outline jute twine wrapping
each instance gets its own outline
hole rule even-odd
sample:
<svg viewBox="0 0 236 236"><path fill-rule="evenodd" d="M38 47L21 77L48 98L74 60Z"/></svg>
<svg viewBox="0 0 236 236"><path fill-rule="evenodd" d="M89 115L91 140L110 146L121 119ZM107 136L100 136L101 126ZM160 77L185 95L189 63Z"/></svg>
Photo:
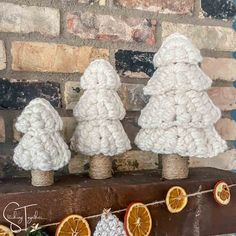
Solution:
<svg viewBox="0 0 236 236"><path fill-rule="evenodd" d="M112 176L112 161L110 157L102 155L97 155L90 158L90 165L89 174L92 179L104 179L111 178Z"/></svg>
<svg viewBox="0 0 236 236"><path fill-rule="evenodd" d="M166 179L183 179L188 177L189 172L188 161L188 157L182 157L178 155L163 155L162 162L162 177Z"/></svg>
<svg viewBox="0 0 236 236"><path fill-rule="evenodd" d="M47 171L35 170L31 170L32 181L31 181L33 186L39 187L44 186L48 186L53 185L54 181L54 171Z"/></svg>

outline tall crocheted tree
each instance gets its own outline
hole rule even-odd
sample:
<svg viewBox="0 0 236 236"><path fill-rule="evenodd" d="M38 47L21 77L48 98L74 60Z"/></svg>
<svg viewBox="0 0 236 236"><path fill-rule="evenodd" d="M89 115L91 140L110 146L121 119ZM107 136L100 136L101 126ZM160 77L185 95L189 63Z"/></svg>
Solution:
<svg viewBox="0 0 236 236"><path fill-rule="evenodd" d="M125 117L125 110L119 96L118 96L117 91L120 86L120 78L109 62L101 59L92 62L85 71L81 79L81 87L85 90L79 101L75 107L73 113L78 122L78 125L71 140L71 148L77 152L80 152L86 155L93 156L90 160L90 178L101 179L112 177L112 167L111 156L120 154L130 149L130 142L124 130L120 121Z"/></svg>
<svg viewBox="0 0 236 236"><path fill-rule="evenodd" d="M144 89L144 94L151 96L149 102L141 112L138 123L142 127L136 137L135 142L140 149L162 154L174 154L172 155L163 155L162 161L163 169L163 177L170 179L175 178L184 178L188 176L188 161L186 157L197 157L202 158L213 157L226 150L226 143L218 134L214 127L214 125L221 115L220 111L209 98L206 90L211 86L212 81L200 68L198 64L203 60L198 49L194 47L190 40L178 32L166 38L161 47L154 57L154 65L157 69Z"/></svg>
<svg viewBox="0 0 236 236"><path fill-rule="evenodd" d="M54 170L58 170L64 166L69 162L71 154L67 145L61 136L59 131L62 130L63 124L59 115L47 100L40 98L36 98L29 103L18 118L15 125L16 129L24 134L24 135L15 149L13 158L15 163L20 167L26 170L31 170L32 178L32 185L37 186L47 186L53 184L54 180Z"/></svg>

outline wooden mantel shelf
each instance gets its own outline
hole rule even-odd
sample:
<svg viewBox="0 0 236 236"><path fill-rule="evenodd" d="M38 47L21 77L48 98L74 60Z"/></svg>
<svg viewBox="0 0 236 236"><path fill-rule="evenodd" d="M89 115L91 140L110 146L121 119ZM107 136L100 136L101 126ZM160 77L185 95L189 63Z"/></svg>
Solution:
<svg viewBox="0 0 236 236"><path fill-rule="evenodd" d="M29 179L20 178L14 179L2 179L0 183L0 223L9 225L4 216L24 228L24 209L14 210L18 207L28 206L32 204L37 204L27 208L27 212L28 220L42 224L61 221L67 215L75 213L85 216L101 213L104 208L111 208L114 210L126 208L129 203L136 201L147 203L164 199L169 188L174 185L179 185L185 188L188 194L198 191L199 187L203 190L213 188L215 182L221 179L226 181L229 184L236 183L236 174L231 172L224 171L211 168L196 168L190 170L190 179L165 181L161 180L160 175L157 171L146 171L117 174L112 178L107 180L92 180L87 177L72 175L57 178L55 185L48 187L38 188L31 186ZM181 212L177 214L172 214L167 211L165 204L149 207L153 220L153 229L151 235L155 236L166 235L176 236L203 235L212 235L236 232L236 186L231 191L232 197L229 206L220 206L214 200L212 193L209 193L190 198L186 208ZM94 229L98 219L89 221L92 231ZM118 215L123 221L124 213ZM51 228L52 236L55 229ZM16 202L11 204L7 207L10 202Z"/></svg>

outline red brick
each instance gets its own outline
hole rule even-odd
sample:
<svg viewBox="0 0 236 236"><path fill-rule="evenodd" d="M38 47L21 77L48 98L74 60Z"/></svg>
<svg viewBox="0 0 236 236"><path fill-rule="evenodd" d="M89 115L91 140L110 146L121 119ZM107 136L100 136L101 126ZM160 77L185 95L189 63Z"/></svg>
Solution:
<svg viewBox="0 0 236 236"><path fill-rule="evenodd" d="M15 127L16 119L14 119L13 124L13 142L15 143L19 142L23 135L21 132L17 131Z"/></svg>
<svg viewBox="0 0 236 236"><path fill-rule="evenodd" d="M135 84L123 83L120 88L118 92L120 96L126 110L129 111L138 111L142 109L146 104L148 100L147 95L146 97L143 93L143 89L144 85L140 84Z"/></svg>
<svg viewBox="0 0 236 236"><path fill-rule="evenodd" d="M60 32L60 14L58 9L48 8L49 7L26 6L24 5L22 6L10 3L6 3L0 2L0 13L1 17L0 26L0 31L5 32L28 33L34 32L38 32L45 35L58 36Z"/></svg>
<svg viewBox="0 0 236 236"><path fill-rule="evenodd" d="M216 80L221 80L232 81L236 80L236 61L235 59L227 58L215 58L205 57L202 62L201 65L201 66L203 70L211 79Z"/></svg>
<svg viewBox="0 0 236 236"><path fill-rule="evenodd" d="M93 59L100 58L108 59L109 55L109 50L105 49L84 46L82 47L71 46L63 44L48 43L38 42L13 42L11 51L13 60L12 65L12 69L18 71L30 71L49 72L53 72L72 73L79 72L83 73L85 69Z"/></svg>
<svg viewBox="0 0 236 236"><path fill-rule="evenodd" d="M170 0L114 0L115 5L123 7L132 8L142 10L153 11L163 13L183 14L192 14L194 6L194 0L180 0L176 1Z"/></svg>
<svg viewBox="0 0 236 236"><path fill-rule="evenodd" d="M235 170L236 168L236 151L235 149L233 150L228 150L225 152L220 154L214 158L193 158L195 157L190 158L189 163L190 163L190 167L210 167L227 170Z"/></svg>
<svg viewBox="0 0 236 236"><path fill-rule="evenodd" d="M213 87L208 90L208 93L210 97L216 106L218 106L221 110L226 111L231 110L236 108L236 89L233 87Z"/></svg>
<svg viewBox="0 0 236 236"><path fill-rule="evenodd" d="M192 24L187 24L167 22L162 22L162 38L164 39L171 34L177 32L183 34L191 39L197 48L202 49L207 49L223 51L231 51L235 50L236 46L236 32L230 27L212 26L208 25L208 26Z"/></svg>
<svg viewBox="0 0 236 236"><path fill-rule="evenodd" d="M0 70L2 70L6 68L6 52L5 48L4 43L1 39L0 41Z"/></svg>
<svg viewBox="0 0 236 236"><path fill-rule="evenodd" d="M62 117L63 123L63 128L62 133L65 140L65 142L70 143L70 140L74 132L77 125L77 122L74 117Z"/></svg>
<svg viewBox="0 0 236 236"><path fill-rule="evenodd" d="M4 119L1 115L0 118L0 143L6 142L5 141L5 124Z"/></svg>
<svg viewBox="0 0 236 236"><path fill-rule="evenodd" d="M215 126L218 132L221 136L223 139L228 140L235 140L236 138L236 122L233 120L227 118L223 118L219 120L218 120Z"/></svg>
<svg viewBox="0 0 236 236"><path fill-rule="evenodd" d="M64 94L66 109L73 109L79 100L82 94L83 93L81 87L80 89L80 85L78 81L67 81L65 84Z"/></svg>
<svg viewBox="0 0 236 236"><path fill-rule="evenodd" d="M78 12L71 13L67 15L67 31L76 35L84 39L95 39L103 41L115 41L138 42L142 42L150 45L155 44L156 24L157 24L156 20L136 18L129 18L120 16L104 15L98 14L95 12L88 12L76 11Z"/></svg>
<svg viewBox="0 0 236 236"><path fill-rule="evenodd" d="M113 159L113 170L118 172L127 171L145 170L148 169L155 169L159 167L158 162L158 154L157 154L150 152L145 152L138 150L130 150L132 151L127 151L127 152L118 156L114 156ZM89 157L81 154L79 154L72 158L71 160L68 167L69 171L71 174L75 174L87 172L88 168L89 161Z"/></svg>

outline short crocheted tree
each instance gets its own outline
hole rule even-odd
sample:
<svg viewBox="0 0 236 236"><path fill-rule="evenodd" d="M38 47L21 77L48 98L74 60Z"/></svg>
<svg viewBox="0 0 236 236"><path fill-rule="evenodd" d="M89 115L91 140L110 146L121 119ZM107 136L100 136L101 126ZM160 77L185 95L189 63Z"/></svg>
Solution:
<svg viewBox="0 0 236 236"><path fill-rule="evenodd" d="M53 184L54 181L53 176L53 171L61 168L69 162L71 154L67 145L64 141L59 132L63 126L62 120L57 112L46 99L36 98L29 103L18 118L15 125L16 129L24 134L24 135L15 149L13 158L15 163L20 167L26 170L31 170L32 176L32 184L36 186L45 186Z"/></svg>
<svg viewBox="0 0 236 236"><path fill-rule="evenodd" d="M93 236L125 236L127 235L124 229L124 226L122 222L114 215L109 212L107 212L105 211L101 217L101 218L97 225L94 233Z"/></svg>
<svg viewBox="0 0 236 236"><path fill-rule="evenodd" d="M75 107L73 113L78 122L78 125L71 140L71 148L77 152L80 152L86 155L92 156L90 163L90 177L100 179L111 177L111 159L109 157L123 153L131 148L129 140L120 121L125 117L125 110L119 96L116 92L120 86L120 78L109 62L101 59L92 62L85 71L81 79L81 87L85 90L79 101Z"/></svg>
<svg viewBox="0 0 236 236"><path fill-rule="evenodd" d="M221 115L220 111L209 98L206 90L211 86L212 81L199 67L198 63L202 62L202 58L198 49L194 47L190 40L181 34L175 33L168 37L163 43L161 47L154 57L154 65L157 69L144 89L144 94L151 96L149 102L141 112L138 123L142 127L136 137L135 142L140 149L162 154L176 154L188 157L197 157L202 158L213 157L226 150L226 142L220 137L215 129L214 125ZM178 165L173 162L167 164L172 171L173 178L178 178ZM167 159L163 156L163 171L167 171L164 166Z"/></svg>

